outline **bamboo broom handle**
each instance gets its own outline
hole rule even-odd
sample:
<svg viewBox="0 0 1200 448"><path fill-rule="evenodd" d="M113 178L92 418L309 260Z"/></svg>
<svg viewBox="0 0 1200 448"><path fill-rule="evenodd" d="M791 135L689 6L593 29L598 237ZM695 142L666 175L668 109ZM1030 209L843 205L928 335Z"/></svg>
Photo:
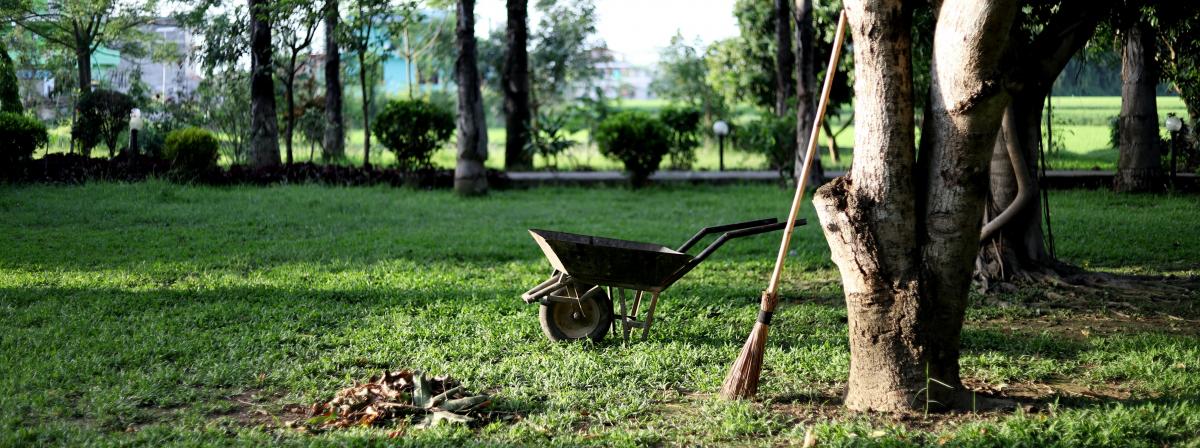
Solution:
<svg viewBox="0 0 1200 448"><path fill-rule="evenodd" d="M832 52L823 85L821 96L816 113L816 119L811 129L811 133L805 155L804 163L791 206L774 268L764 299L773 302L763 304L767 311L773 311L775 299L782 272L784 261L787 255L794 228L794 224L800 208L805 191L812 163L818 144L819 135L826 111L834 77L836 73L836 68L842 48L847 20L847 16L844 10L840 14Z"/></svg>

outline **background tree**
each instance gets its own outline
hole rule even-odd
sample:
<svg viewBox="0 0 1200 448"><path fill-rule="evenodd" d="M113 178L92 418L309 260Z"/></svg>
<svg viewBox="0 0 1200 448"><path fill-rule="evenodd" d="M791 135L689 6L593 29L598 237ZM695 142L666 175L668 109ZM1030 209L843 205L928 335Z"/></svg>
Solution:
<svg viewBox="0 0 1200 448"><path fill-rule="evenodd" d="M1009 62L1012 81L1005 86L1012 99L1009 112L1011 123L1000 130L1001 136L995 143L989 168L990 175L987 217L995 231L989 234L980 250L977 276L984 288L997 281L1021 280L1033 275L1054 273L1066 267L1053 260L1046 247L1041 218L1043 204L1040 187L1037 182L1042 136L1043 109L1052 87L1073 56L1078 53L1092 37L1111 6L1109 1L1064 0L1060 2L1036 4L1020 11L1010 40L1011 54L1022 56ZM1018 174L1026 179L1025 200L1014 208L1019 195ZM1014 154L1019 157L1021 163L1014 163Z"/></svg>
<svg viewBox="0 0 1200 448"><path fill-rule="evenodd" d="M341 77L342 69L339 36L340 13L338 0L328 0L325 5L324 16L324 41L325 57L324 64L325 88L325 122L322 148L324 161L339 160L345 157L345 127L343 111L344 104L343 97L343 85Z"/></svg>
<svg viewBox="0 0 1200 448"><path fill-rule="evenodd" d="M25 112L20 97L20 91L14 63L8 53L8 48L1 39L0 42L0 112L15 113L19 114Z"/></svg>
<svg viewBox="0 0 1200 448"><path fill-rule="evenodd" d="M0 4L0 12L6 22L11 22L54 44L70 51L75 55L78 85L82 92L91 91L92 79L91 59L94 52L102 46L114 48L124 52L135 53L141 51L141 43L150 37L146 34L139 32L138 27L150 23L157 14L157 0L122 1L112 0L6 0Z"/></svg>
<svg viewBox="0 0 1200 448"><path fill-rule="evenodd" d="M596 65L608 58L603 41L595 38L597 19L593 0L538 0L536 6L543 14L534 37L530 71L531 81L531 110L535 116L541 107L559 105L571 99L568 90L573 86L587 89L598 74Z"/></svg>
<svg viewBox="0 0 1200 448"><path fill-rule="evenodd" d="M1170 81L1174 89L1185 103L1192 125L1193 134L1197 131L1197 120L1200 120L1200 9L1190 2L1180 2L1160 1L1155 8L1160 40L1159 56L1162 78Z"/></svg>
<svg viewBox="0 0 1200 448"><path fill-rule="evenodd" d="M435 50L449 50L438 45L443 42L442 36L446 28L452 27L452 15L440 13L445 1L427 1L418 7L414 3L413 7L399 9L398 18L389 22L388 26L392 41L391 46L398 51L400 58L406 62L406 71L409 97L413 98L419 91L420 86L425 78L421 73L421 68L425 59ZM431 8L433 12L427 12Z"/></svg>
<svg viewBox="0 0 1200 448"><path fill-rule="evenodd" d="M1117 170L1113 187L1118 191L1148 191L1161 188L1162 170L1160 152L1159 124L1156 101L1159 79L1156 58L1158 40L1156 26L1150 23L1151 17L1144 9L1142 1L1130 0L1117 7L1116 19L1122 45L1121 71L1122 75L1121 108L1119 119L1120 140Z"/></svg>
<svg viewBox="0 0 1200 448"><path fill-rule="evenodd" d="M250 146L249 159L251 166L258 168L277 166L280 162L275 93L273 50L272 45L272 20L274 13L271 0L248 0L248 13L250 40L251 74L250 78L251 112Z"/></svg>
<svg viewBox="0 0 1200 448"><path fill-rule="evenodd" d="M454 181L455 192L461 195L481 195L487 192L487 179L484 164L487 158L487 132L479 72L477 65L474 14L474 0L459 0L457 14L456 41L458 49L458 58L456 66L456 80L458 85L457 158Z"/></svg>
<svg viewBox="0 0 1200 448"><path fill-rule="evenodd" d="M277 47L284 52L285 64L279 67L283 77L286 108L284 116L285 120L285 132L286 164L291 165L294 159L293 152L294 135L297 121L303 114L303 110L297 110L295 89L296 77L304 65L307 58L306 51L310 49L324 12L320 5L310 0L277 0L273 7L275 32L274 36L277 41Z"/></svg>
<svg viewBox="0 0 1200 448"><path fill-rule="evenodd" d="M530 139L529 133L531 121L528 40L528 0L506 0L507 14L504 63L502 70L502 91L504 95L504 110L506 126L505 159L505 170L532 169L532 155L526 149Z"/></svg>
<svg viewBox="0 0 1200 448"><path fill-rule="evenodd" d="M370 124L372 104L374 100L377 71L383 56L382 51L386 44L386 36L382 31L391 13L395 12L388 0L351 0L351 12L343 28L342 41L347 49L356 55L362 105L364 138L363 166L370 169L371 131ZM415 8L415 3L405 3L402 8Z"/></svg>
<svg viewBox="0 0 1200 448"><path fill-rule="evenodd" d="M709 70L699 43L689 44L678 31L671 39L670 44L659 53L658 71L649 88L659 97L693 106L701 111L707 123L711 123L724 116L727 112L726 105L723 99L707 81Z"/></svg>

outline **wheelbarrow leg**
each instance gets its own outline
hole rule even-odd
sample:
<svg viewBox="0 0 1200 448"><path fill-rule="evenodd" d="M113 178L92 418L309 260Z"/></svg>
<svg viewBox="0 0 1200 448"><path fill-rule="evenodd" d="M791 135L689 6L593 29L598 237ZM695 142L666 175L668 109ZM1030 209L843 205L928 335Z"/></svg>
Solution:
<svg viewBox="0 0 1200 448"><path fill-rule="evenodd" d="M652 293L651 301L648 309L642 335L642 339L644 340L648 339L649 332L653 322L655 309L660 293Z"/></svg>
<svg viewBox="0 0 1200 448"><path fill-rule="evenodd" d="M626 342L628 339L631 327L629 321L630 317L627 313L627 303L625 291L623 288L618 288L620 299L621 322L622 328L622 337Z"/></svg>

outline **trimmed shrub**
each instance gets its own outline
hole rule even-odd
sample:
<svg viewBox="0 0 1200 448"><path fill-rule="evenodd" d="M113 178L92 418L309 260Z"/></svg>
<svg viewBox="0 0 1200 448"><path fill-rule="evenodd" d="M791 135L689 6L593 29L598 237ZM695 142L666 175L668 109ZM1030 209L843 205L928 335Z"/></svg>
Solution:
<svg viewBox="0 0 1200 448"><path fill-rule="evenodd" d="M48 135L46 127L38 120L22 114L2 112L0 116L0 162L6 167L21 161L30 159L37 149L48 144Z"/></svg>
<svg viewBox="0 0 1200 448"><path fill-rule="evenodd" d="M430 167L430 159L433 153L450 138L456 127L454 114L443 108L421 100L396 100L388 103L378 116L372 130L382 144L394 153L401 169L408 171Z"/></svg>
<svg viewBox="0 0 1200 448"><path fill-rule="evenodd" d="M768 113L755 120L738 127L733 134L737 146L747 152L761 154L766 158L771 169L776 169L782 181L790 178L795 159L796 149L796 123L794 114L782 119Z"/></svg>
<svg viewBox="0 0 1200 448"><path fill-rule="evenodd" d="M624 163L632 184L636 188L642 186L647 182L649 176L658 169L663 157L668 153L670 146L670 130L660 121L647 113L638 111L625 111L610 116L597 127L596 139L601 153Z"/></svg>
<svg viewBox="0 0 1200 448"><path fill-rule="evenodd" d="M671 131L671 143L668 155L671 161L671 167L678 169L690 169L696 160L695 150L700 144L700 126L702 115L700 110L690 107L678 107L671 106L662 109L659 114L659 118Z"/></svg>
<svg viewBox="0 0 1200 448"><path fill-rule="evenodd" d="M209 131L198 128L187 128L170 132L166 137L163 147L163 156L170 162L172 169L177 172L191 174L199 174L212 169L216 166L219 148L219 143L216 137Z"/></svg>
<svg viewBox="0 0 1200 448"><path fill-rule="evenodd" d="M118 141L123 132L127 131L131 112L133 108L133 101L128 95L110 90L95 90L82 96L77 106L78 115L72 129L72 135L80 146L83 155L90 156L91 150L103 142L109 149L111 157L118 152Z"/></svg>

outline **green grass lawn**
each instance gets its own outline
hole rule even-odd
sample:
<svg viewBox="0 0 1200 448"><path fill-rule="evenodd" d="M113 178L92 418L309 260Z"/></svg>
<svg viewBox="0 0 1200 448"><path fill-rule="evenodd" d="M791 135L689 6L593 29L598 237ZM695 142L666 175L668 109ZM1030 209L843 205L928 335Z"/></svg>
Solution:
<svg viewBox="0 0 1200 448"><path fill-rule="evenodd" d="M1138 303L1117 309L1107 297L1079 309L1046 306L1043 290L1025 290L997 298L974 297L964 338L963 367L972 385L1041 392L1038 412L926 419L851 416L836 406L848 369L846 313L823 238L814 226L800 228L785 276L784 303L773 327L759 401L726 403L712 397L751 326L777 243L775 236L734 241L664 294L652 338L623 345L612 337L599 344L551 344L540 334L536 307L523 304L517 295L549 274L549 267L524 229L538 227L678 245L699 226L784 214L791 193L767 186L627 189L548 189L496 192L485 198L465 200L443 191L306 186L211 188L155 182L77 186L0 186L0 421L0 445L291 445L302 446L447 445L798 445L810 427L825 446L954 444L991 446L1100 445L1127 447L1200 444L1200 336L1196 331L1198 294L1161 298L1175 305L1170 319ZM1119 196L1105 192L1051 192L1060 256L1093 269L1150 274L1200 274L1199 197ZM308 436L278 427L288 405L308 405L382 369L402 366L454 375L471 389L494 393L494 409L511 418L478 428L412 429L389 441L389 429L353 429Z"/></svg>

